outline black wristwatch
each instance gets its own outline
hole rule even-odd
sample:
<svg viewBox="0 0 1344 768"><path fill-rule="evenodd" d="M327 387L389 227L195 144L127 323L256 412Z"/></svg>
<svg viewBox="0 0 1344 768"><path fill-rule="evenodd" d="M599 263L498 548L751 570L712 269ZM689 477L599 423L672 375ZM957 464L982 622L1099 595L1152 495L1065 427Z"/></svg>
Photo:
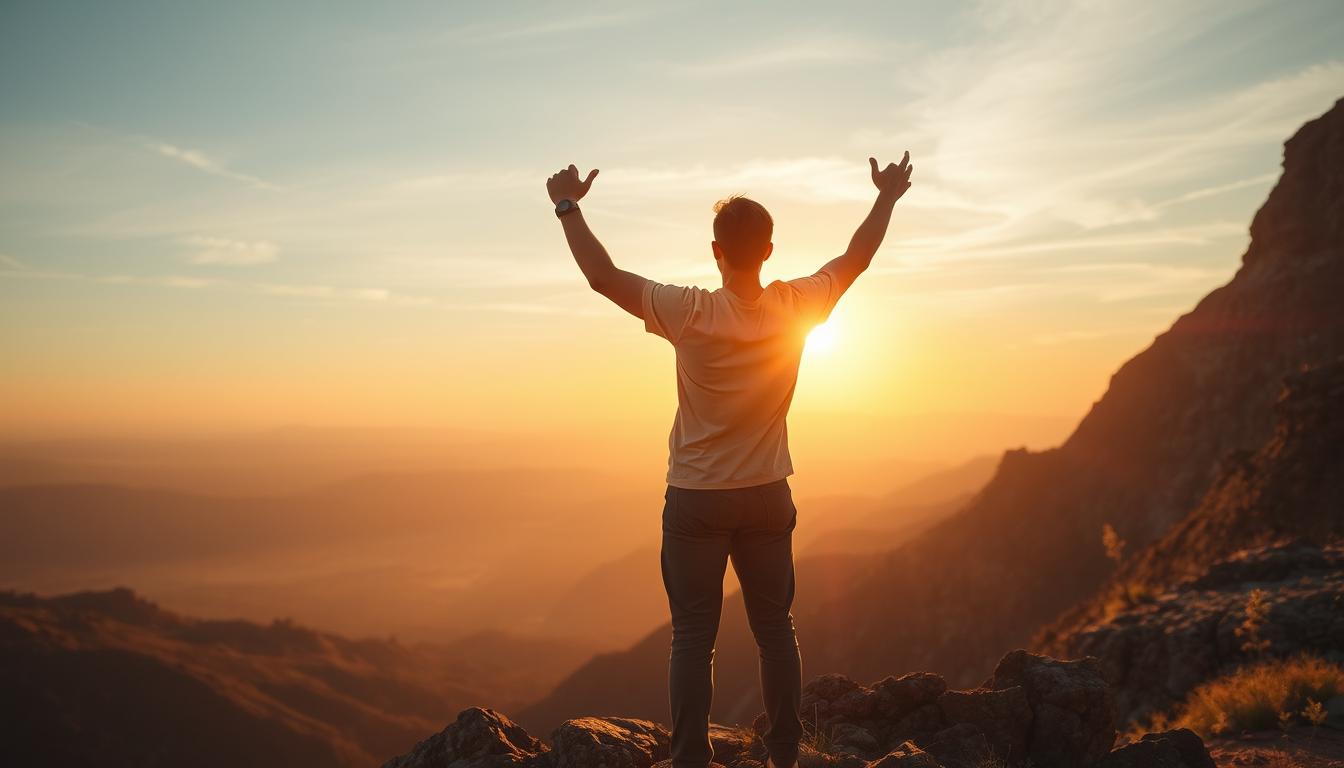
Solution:
<svg viewBox="0 0 1344 768"><path fill-rule="evenodd" d="M555 213L558 218L579 209L576 201L569 199L563 199L556 204Z"/></svg>

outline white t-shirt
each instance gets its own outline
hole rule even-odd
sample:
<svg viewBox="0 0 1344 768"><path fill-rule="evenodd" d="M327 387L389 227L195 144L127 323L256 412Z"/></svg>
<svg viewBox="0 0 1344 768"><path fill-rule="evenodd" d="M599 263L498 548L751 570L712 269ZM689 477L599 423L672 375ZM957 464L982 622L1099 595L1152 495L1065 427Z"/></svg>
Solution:
<svg viewBox="0 0 1344 768"><path fill-rule="evenodd" d="M712 290L647 281L642 300L646 331L666 338L676 349L678 408L669 438L668 485L691 489L741 488L775 481L793 474L787 439L786 417L794 392L806 333L827 319L841 294L837 277L824 268L811 276L770 283L756 300L745 300L724 287Z"/></svg>

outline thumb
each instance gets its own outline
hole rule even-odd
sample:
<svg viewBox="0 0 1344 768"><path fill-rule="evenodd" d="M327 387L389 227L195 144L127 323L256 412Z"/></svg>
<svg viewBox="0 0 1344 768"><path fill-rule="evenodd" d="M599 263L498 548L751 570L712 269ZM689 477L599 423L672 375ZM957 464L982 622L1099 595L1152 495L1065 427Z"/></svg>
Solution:
<svg viewBox="0 0 1344 768"><path fill-rule="evenodd" d="M583 181L582 184L582 192L585 196L598 172L598 169L593 169Z"/></svg>
<svg viewBox="0 0 1344 768"><path fill-rule="evenodd" d="M870 157L869 160L872 172L875 174L878 173L878 163L874 157Z"/></svg>

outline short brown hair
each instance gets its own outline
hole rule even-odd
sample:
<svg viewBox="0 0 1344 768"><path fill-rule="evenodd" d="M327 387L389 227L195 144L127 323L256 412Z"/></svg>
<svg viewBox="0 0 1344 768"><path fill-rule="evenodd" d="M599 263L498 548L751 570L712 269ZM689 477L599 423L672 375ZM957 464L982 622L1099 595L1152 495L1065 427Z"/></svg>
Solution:
<svg viewBox="0 0 1344 768"><path fill-rule="evenodd" d="M735 195L714 204L715 217L713 223L714 236L729 264L736 269L756 269L764 261L766 250L771 241L773 230L773 220L767 210L757 202L740 195Z"/></svg>

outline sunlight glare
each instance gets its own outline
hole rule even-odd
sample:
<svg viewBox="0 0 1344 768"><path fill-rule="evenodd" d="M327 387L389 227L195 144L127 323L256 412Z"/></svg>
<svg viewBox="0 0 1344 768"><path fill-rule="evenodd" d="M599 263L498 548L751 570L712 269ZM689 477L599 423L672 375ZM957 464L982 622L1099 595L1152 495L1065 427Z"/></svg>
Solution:
<svg viewBox="0 0 1344 768"><path fill-rule="evenodd" d="M804 353L810 356L823 355L827 353L836 345L836 327L829 321L815 327L809 332L805 341Z"/></svg>

